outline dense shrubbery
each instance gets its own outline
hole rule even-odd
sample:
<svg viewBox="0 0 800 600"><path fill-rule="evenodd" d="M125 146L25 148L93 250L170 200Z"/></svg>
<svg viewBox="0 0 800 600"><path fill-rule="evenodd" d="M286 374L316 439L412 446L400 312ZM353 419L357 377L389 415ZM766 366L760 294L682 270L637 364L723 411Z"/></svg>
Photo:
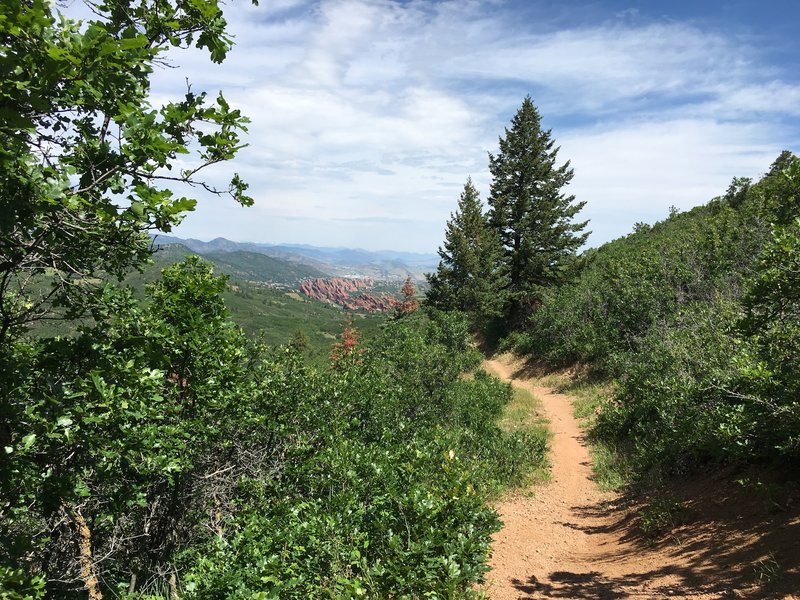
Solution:
<svg viewBox="0 0 800 600"><path fill-rule="evenodd" d="M291 348L272 351L250 344L229 321L219 294L225 285L197 258L166 269L163 279L150 288L148 304L140 306L129 295L109 289L94 305L95 326L70 339L18 340L3 348L3 371L17 376L5 379L1 390L6 420L0 476L4 501L1 514L2 590L36 588L45 578L48 594L58 598L85 597L85 587L129 597L168 596L174 587L186 598L366 597L463 597L483 576L491 535L500 523L485 501L502 486L519 482L544 456L545 442L528 434L503 434L494 423L510 397L510 387L478 371L479 357L469 344L467 319L458 314L412 315L396 319L370 344L345 348L328 370L311 370Z"/></svg>
<svg viewBox="0 0 800 600"><path fill-rule="evenodd" d="M800 160L784 152L764 179L752 186L747 180L735 180L725 196L686 213L676 213L652 227L638 225L634 233L585 254L583 272L572 282L553 291L522 333L515 334L507 343L561 365L583 360L619 382L617 394L601 410L593 434L605 443L624 449L640 473L656 468L681 469L706 459L744 460L800 456L800 406L798 402L800 362L800 270L798 266L800 251Z"/></svg>
<svg viewBox="0 0 800 600"><path fill-rule="evenodd" d="M197 258L168 268L142 304L128 292L99 287L104 280L143 266L151 253L149 230L170 231L197 202L180 194L194 187L248 205L247 184L236 175L219 189L202 176L208 167L235 157L248 121L220 95L213 101L189 88L180 98L153 106L149 76L167 53L194 46L219 64L232 46L219 0L87 0L89 18L82 22L67 19L53 1L28 0L0 5L3 109L0 119L0 377L0 598L11 600L105 598L444 597L468 596L483 574L490 535L499 525L485 499L500 486L517 481L543 457L543 440L504 434L493 424L510 395L509 388L475 371L478 360L468 343L466 322L457 315L438 315L431 323L416 315L397 319L372 346L341 345L331 369L319 372L304 365L295 346L276 353L248 341L230 321L220 295L225 285ZM76 334L66 338L26 336L31 323L67 318Z"/></svg>

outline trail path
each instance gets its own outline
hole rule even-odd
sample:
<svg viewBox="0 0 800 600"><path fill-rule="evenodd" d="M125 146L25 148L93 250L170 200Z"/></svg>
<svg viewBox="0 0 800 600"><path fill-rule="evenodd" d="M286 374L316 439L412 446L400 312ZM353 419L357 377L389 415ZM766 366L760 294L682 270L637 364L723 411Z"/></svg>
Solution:
<svg viewBox="0 0 800 600"><path fill-rule="evenodd" d="M570 398L541 387L524 378L517 378L515 367L503 361L489 360L484 364L488 371L532 392L542 403L553 433L550 458L552 466L551 481L536 488L532 496L518 495L502 501L497 507L505 527L495 535L487 592L492 600L511 600L539 598L602 599L631 598L741 598L753 596L728 589L726 583L715 577L716 572L725 573L725 565L715 564L714 554L687 544L683 547L674 541L651 548L632 532L631 518L618 495L600 491L592 480L590 456L581 429L573 416Z"/></svg>

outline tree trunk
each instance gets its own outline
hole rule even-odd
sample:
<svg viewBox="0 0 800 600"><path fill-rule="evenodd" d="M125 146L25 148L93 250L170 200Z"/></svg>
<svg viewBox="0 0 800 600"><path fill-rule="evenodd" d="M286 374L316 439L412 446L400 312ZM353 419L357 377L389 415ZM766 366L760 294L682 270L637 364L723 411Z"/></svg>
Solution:
<svg viewBox="0 0 800 600"><path fill-rule="evenodd" d="M177 583L177 577L174 571L170 575L169 579L170 595L170 600L179 600L179 597Z"/></svg>
<svg viewBox="0 0 800 600"><path fill-rule="evenodd" d="M94 566L91 547L91 532L87 523L78 509L73 511L73 517L77 530L79 541L79 563L80 575L88 592L89 600L102 600L102 594L100 590L98 578L94 570Z"/></svg>

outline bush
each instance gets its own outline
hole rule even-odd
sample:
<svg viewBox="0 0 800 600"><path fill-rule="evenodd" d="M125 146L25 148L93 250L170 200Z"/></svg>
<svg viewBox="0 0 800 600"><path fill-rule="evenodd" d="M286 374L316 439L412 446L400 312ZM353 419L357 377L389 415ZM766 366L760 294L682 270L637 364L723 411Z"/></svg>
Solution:
<svg viewBox="0 0 800 600"><path fill-rule="evenodd" d="M197 258L170 267L150 290L147 303L139 304L127 293L107 289L93 307L95 324L69 339L18 340L0 356L13 375L2 380L3 407L13 424L0 467L3 494L0 560L14 569L1 572L7 593L32 594L47 580L46 594L63 599L86 597L78 562L97 575L98 590L122 597L165 598L179 590L185 598L466 597L483 578L492 535L500 523L486 501L505 486L520 482L542 461L546 446L539 437L504 434L495 424L510 396L510 387L477 370L481 358L471 346L463 315L412 315L396 320L367 345L354 339L326 370L311 369L292 346L272 351L250 342L231 324L219 295L225 283ZM88 547L104 561L97 563L76 549Z"/></svg>
<svg viewBox="0 0 800 600"><path fill-rule="evenodd" d="M525 329L507 343L559 366L584 360L618 383L616 395L603 405L591 432L596 441L627 456L637 473L682 472L704 461L736 462L800 457L800 327L800 159L784 152L761 181L735 180L725 196L685 213L673 212L668 219L651 227L640 226L629 235L583 255L583 270L574 281L551 292Z"/></svg>
<svg viewBox="0 0 800 600"><path fill-rule="evenodd" d="M687 307L669 323L651 330L640 342L640 352L620 354L614 367L620 374L617 390L612 400L603 405L594 426L593 435L615 447L625 447L640 473L658 466L678 473L700 461L749 451L741 445L746 441L730 428L722 427L736 412L729 400L738 376L738 369L731 359L739 349L731 331L738 315L735 304L721 301L712 305L696 304Z"/></svg>

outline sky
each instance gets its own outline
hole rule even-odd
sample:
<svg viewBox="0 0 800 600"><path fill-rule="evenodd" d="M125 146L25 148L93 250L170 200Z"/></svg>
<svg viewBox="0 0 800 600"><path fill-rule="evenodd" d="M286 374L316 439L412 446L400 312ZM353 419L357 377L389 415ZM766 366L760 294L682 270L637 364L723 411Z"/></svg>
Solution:
<svg viewBox="0 0 800 600"><path fill-rule="evenodd" d="M205 53L185 50L169 57L175 68L156 70L152 90L154 104L183 95L187 78L195 91L219 92L252 119L246 147L232 163L216 167L211 177L224 181L236 170L248 183L256 205L245 209L226 199L204 198L173 234L207 240L220 236L234 240L433 252L442 243L445 226L468 176L472 178L485 201L489 190L488 154L497 151L498 139L527 94L531 96L559 148L559 163L570 161L576 175L566 190L587 203L580 216L590 220L590 247L629 233L636 223L665 219L672 205L683 211L723 194L734 176L760 177L784 148L800 153L800 2L761 0L578 1L468 0L261 0L259 7L235 0L223 8L237 45L222 66L211 65Z"/></svg>

